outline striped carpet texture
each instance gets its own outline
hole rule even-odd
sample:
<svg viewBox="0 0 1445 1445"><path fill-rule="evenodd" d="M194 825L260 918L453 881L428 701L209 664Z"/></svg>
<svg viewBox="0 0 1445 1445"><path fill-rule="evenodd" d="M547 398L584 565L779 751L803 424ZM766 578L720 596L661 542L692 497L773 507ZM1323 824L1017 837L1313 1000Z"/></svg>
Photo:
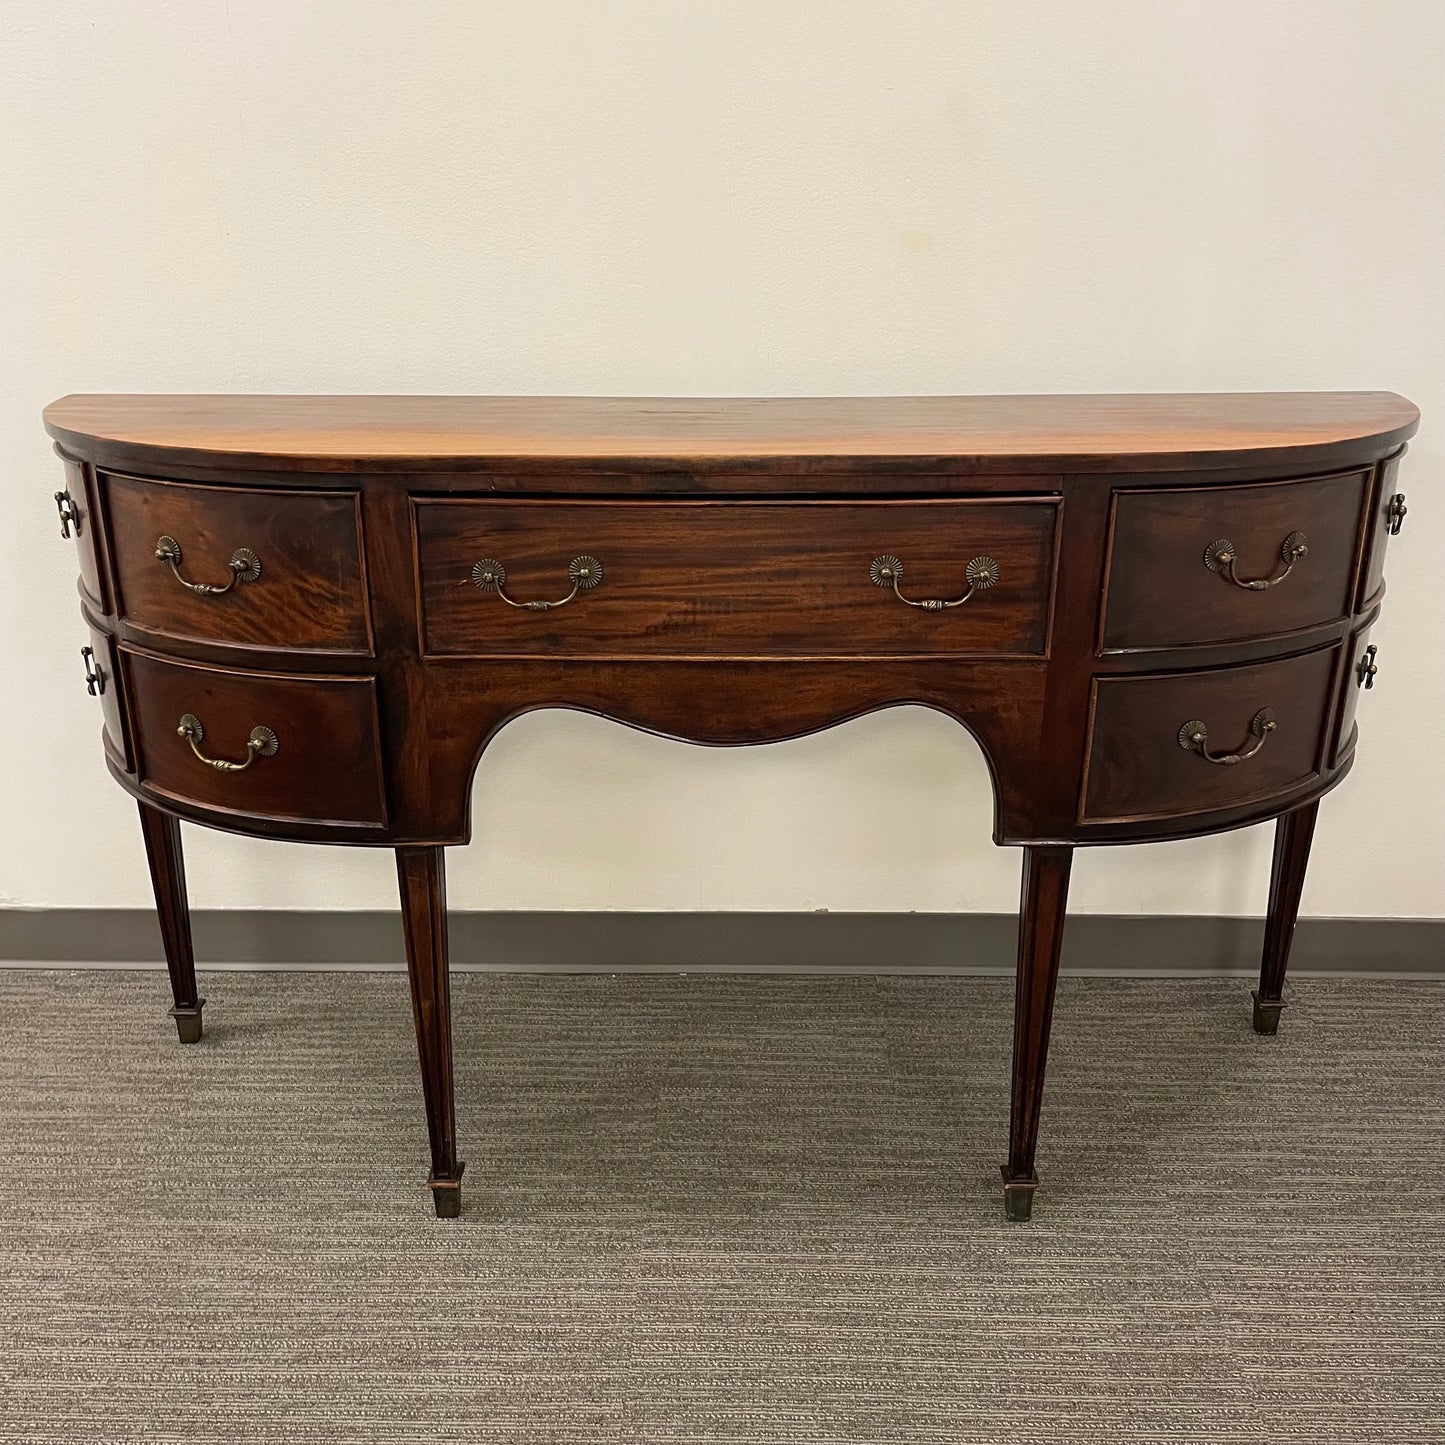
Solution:
<svg viewBox="0 0 1445 1445"><path fill-rule="evenodd" d="M204 1044L178 1046L157 973L0 973L0 1442L313 1442L777 1442L1008 1442L1421 1442L1445 1441L1445 987L1426 983L1300 980L1276 1040L1253 1036L1243 982L1065 979L1059 994L1034 1223L1004 1224L997 1168L1006 1131L1010 986L994 979L463 975L455 981L460 1130L468 1163L461 1221L432 1219L405 977L395 974L211 974Z"/></svg>

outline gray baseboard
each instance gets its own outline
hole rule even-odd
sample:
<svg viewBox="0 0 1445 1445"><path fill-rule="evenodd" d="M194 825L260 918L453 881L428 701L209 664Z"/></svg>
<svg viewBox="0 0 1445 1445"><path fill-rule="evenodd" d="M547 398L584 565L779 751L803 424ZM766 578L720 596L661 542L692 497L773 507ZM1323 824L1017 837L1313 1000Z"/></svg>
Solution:
<svg viewBox="0 0 1445 1445"><path fill-rule="evenodd" d="M668 972L737 971L1008 974L1013 968L1016 922L1011 914L557 912L452 913L450 925L453 962L461 969L555 972ZM404 952L399 916L394 912L199 910L192 916L198 965L204 968L384 969L402 967ZM1259 918L1077 915L1067 923L1063 967L1070 972L1119 975L1251 974L1256 970L1264 924ZM155 917L147 910L0 909L0 966L159 967L163 961ZM1306 919L1299 924L1290 972L1445 977L1445 919Z"/></svg>

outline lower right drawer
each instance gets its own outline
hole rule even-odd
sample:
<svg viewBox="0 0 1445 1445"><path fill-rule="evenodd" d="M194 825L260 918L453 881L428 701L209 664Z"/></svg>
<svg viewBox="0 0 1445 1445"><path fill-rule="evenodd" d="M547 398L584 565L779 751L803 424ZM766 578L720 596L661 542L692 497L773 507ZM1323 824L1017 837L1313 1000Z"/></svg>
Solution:
<svg viewBox="0 0 1445 1445"><path fill-rule="evenodd" d="M1335 646L1284 659L1188 672L1107 677L1095 679L1086 778L1079 816L1081 822L1110 823L1190 816L1220 810L1290 792L1319 774L1340 651Z"/></svg>

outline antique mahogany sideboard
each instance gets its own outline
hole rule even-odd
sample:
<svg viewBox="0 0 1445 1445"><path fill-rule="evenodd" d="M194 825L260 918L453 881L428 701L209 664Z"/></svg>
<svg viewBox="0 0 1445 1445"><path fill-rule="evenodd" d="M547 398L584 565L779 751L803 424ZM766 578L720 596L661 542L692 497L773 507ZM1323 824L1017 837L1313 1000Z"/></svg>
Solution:
<svg viewBox="0 0 1445 1445"><path fill-rule="evenodd" d="M1374 684L1385 545L1406 514L1395 475L1419 413L1396 394L1346 393L762 400L94 395L65 397L44 413L65 468L59 527L78 547L87 688L98 698L109 771L138 800L182 1043L202 1037L178 819L279 839L388 846L396 855L438 1215L458 1213L462 1170L455 1132L443 848L469 841L471 781L486 744L509 719L541 706L582 709L679 739L732 746L795 737L892 704L921 703L958 720L981 746L994 785L994 841L1024 849L1005 1206L1010 1218L1029 1217L1043 1080L1073 847L1193 836L1278 818L1255 1030L1274 1033L1318 801L1352 766L1360 693Z"/></svg>

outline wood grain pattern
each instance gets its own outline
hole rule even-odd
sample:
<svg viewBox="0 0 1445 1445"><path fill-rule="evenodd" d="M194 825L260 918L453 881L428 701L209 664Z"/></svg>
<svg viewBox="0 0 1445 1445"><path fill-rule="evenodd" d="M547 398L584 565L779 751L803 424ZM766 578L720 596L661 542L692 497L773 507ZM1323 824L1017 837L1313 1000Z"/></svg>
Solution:
<svg viewBox="0 0 1445 1445"><path fill-rule="evenodd" d="M1400 465L1407 448L1403 448L1379 464L1371 497L1373 517L1367 531L1366 563L1363 569L1356 610L1361 611L1374 604L1383 586L1385 557L1391 536L1390 513L1392 501L1399 490L1398 482Z"/></svg>
<svg viewBox="0 0 1445 1445"><path fill-rule="evenodd" d="M82 612L115 676L103 699L111 774L139 800L182 1029L200 1033L177 818L261 836L395 848L438 1214L460 1209L442 846L470 838L475 770L508 721L536 708L572 708L710 746L788 739L896 704L927 705L967 728L984 755L993 787L995 840L1025 845L1005 1210L1016 1219L1032 1211L1040 1111L1073 845L1193 836L1289 815L1280 826L1256 1022L1275 1023L1318 801L1353 765L1355 670L1383 583L1384 531L1402 448L1419 420L1413 405L1387 392L1235 396L750 399L68 397L46 411L83 501ZM572 557L599 558L604 582L558 610L520 611L472 585L471 568L485 556L503 562L512 596L557 600ZM906 597L960 596L971 556L994 556L1003 578L957 610L912 609L868 580L869 562L883 553L901 557ZM195 598L153 556L162 531L182 542L187 573L221 582L234 547L261 552L264 579L220 598ZM1278 588L1243 590L1203 567L1204 548L1223 535L1237 544L1241 577L1267 576L1288 531L1305 531L1310 551ZM185 711L203 720L207 755L241 761L252 726L272 727L281 748L238 774L211 770L175 732ZM1261 706L1274 709L1278 726L1254 757L1221 767L1178 745L1181 725L1202 718L1214 753L1239 751Z"/></svg>
<svg viewBox="0 0 1445 1445"><path fill-rule="evenodd" d="M1276 661L1202 671L1105 678L1096 683L1087 785L1081 808L1081 821L1126 821L1207 811L1283 793L1308 781L1319 772L1340 649L1330 648ZM1234 766L1215 765L1178 744L1181 725L1196 718L1207 725L1210 751L1229 754L1251 744L1250 722L1262 707L1273 709L1279 725L1254 756Z"/></svg>
<svg viewBox="0 0 1445 1445"><path fill-rule="evenodd" d="M203 1035L202 1012L206 1001L198 994L183 854L178 820L169 814L142 801L138 808L174 1004L171 1011L181 1044L198 1043Z"/></svg>
<svg viewBox="0 0 1445 1445"><path fill-rule="evenodd" d="M426 652L439 655L812 655L868 656L951 653L1041 654L1045 650L1054 564L1055 502L775 503L757 502L581 503L422 499L415 505ZM964 570L972 557L989 556L999 563L1000 582L960 606L936 613L908 606L869 580L869 563L882 553L904 561L903 596L957 598L969 589ZM602 562L603 583L551 612L524 611L473 585L473 566L483 558L505 564L507 593L519 600L565 597L569 560L586 553Z"/></svg>
<svg viewBox="0 0 1445 1445"><path fill-rule="evenodd" d="M176 798L238 817L299 819L384 827L386 814L380 769L375 684L371 678L312 677L238 671L184 664L128 649L121 654L133 711L139 780L148 794ZM280 741L276 755L259 758L242 773L219 772L199 760L176 728L185 713L197 717L205 730L200 749L209 757L241 763L247 757L247 739L255 726L269 727Z"/></svg>
<svg viewBox="0 0 1445 1445"><path fill-rule="evenodd" d="M1269 901L1259 987L1253 994L1253 1027L1257 1033L1276 1034L1283 1004L1283 988L1318 811L1318 803L1312 803L1282 815L1276 824Z"/></svg>
<svg viewBox="0 0 1445 1445"><path fill-rule="evenodd" d="M439 848L398 848L396 856L415 1027L431 1155L430 1186L437 1217L454 1218L460 1214L460 1183L465 1164L457 1156L444 852Z"/></svg>
<svg viewBox="0 0 1445 1445"><path fill-rule="evenodd" d="M1419 411L1405 399L1389 392L944 397L724 398L70 395L49 405L43 418L52 435L83 456L99 446L189 457L221 456L257 468L365 471L506 459L722 462L762 458L909 459L927 457L1022 460L1065 459L1078 470L1097 464L1115 470L1267 451L1323 449L1350 442L1399 444L1418 426Z"/></svg>
<svg viewBox="0 0 1445 1445"><path fill-rule="evenodd" d="M1227 487L1204 487L1116 493L1103 642L1105 650L1175 647L1288 633L1346 616L1350 610L1368 472L1358 471L1328 478ZM1263 590L1247 590L1204 564L1204 553L1216 539L1232 540L1237 551L1236 575L1243 580L1266 579L1282 573L1281 543L1294 532L1304 533L1309 550L1276 585Z"/></svg>
<svg viewBox="0 0 1445 1445"><path fill-rule="evenodd" d="M361 562L356 493L279 492L262 489L183 485L118 475L104 476L122 615L134 626L156 634L244 646L283 649L318 649L364 653L369 650L368 601ZM198 596L185 588L155 551L161 535L171 535L182 547L181 574L189 581L224 586L232 577L227 565L237 547L248 547L260 557L262 570L257 580L240 583L221 596Z"/></svg>
<svg viewBox="0 0 1445 1445"><path fill-rule="evenodd" d="M1345 648L1339 696L1338 718L1332 733L1333 739L1329 764L1336 769L1354 749L1356 742L1356 718L1363 699L1364 689L1359 669L1366 660L1365 652L1370 643L1370 633L1375 618L1371 617L1366 623L1350 635ZM1384 665L1377 652L1373 665L1380 669Z"/></svg>
<svg viewBox="0 0 1445 1445"><path fill-rule="evenodd" d="M1036 1184L1035 1161L1054 999L1061 958L1073 849L1068 847L1027 847L1024 856L1015 1000L1009 1156L1002 1168L1006 1216L1019 1222L1030 1218Z"/></svg>

